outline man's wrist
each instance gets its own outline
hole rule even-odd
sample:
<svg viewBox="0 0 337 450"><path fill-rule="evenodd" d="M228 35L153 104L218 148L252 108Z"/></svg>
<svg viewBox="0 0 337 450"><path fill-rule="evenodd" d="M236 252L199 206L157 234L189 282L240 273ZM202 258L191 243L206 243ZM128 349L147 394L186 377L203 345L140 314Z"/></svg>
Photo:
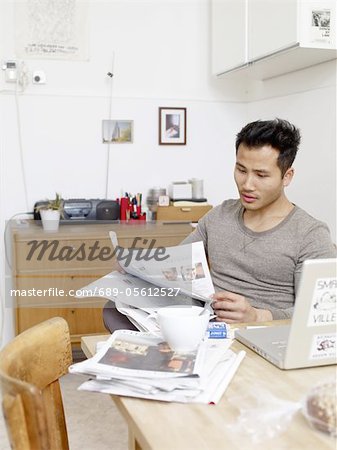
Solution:
<svg viewBox="0 0 337 450"><path fill-rule="evenodd" d="M259 322L269 321L273 320L273 318L272 313L268 310L263 309L259 309L255 308L256 312L256 321Z"/></svg>

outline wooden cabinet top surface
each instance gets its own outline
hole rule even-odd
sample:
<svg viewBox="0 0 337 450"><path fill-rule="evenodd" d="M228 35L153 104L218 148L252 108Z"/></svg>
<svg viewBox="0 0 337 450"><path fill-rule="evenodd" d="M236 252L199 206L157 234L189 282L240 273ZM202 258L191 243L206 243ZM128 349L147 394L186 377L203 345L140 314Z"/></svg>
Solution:
<svg viewBox="0 0 337 450"><path fill-rule="evenodd" d="M165 236L187 236L194 228L188 223L167 223L153 222L124 224L120 223L84 224L61 224L58 232L45 232L40 224L30 221L28 226L22 227L18 227L13 224L12 231L14 241L21 241L33 239L79 239L87 238L98 239L109 239L109 231L113 231L117 233L118 238L130 238L138 236L146 236L150 237Z"/></svg>

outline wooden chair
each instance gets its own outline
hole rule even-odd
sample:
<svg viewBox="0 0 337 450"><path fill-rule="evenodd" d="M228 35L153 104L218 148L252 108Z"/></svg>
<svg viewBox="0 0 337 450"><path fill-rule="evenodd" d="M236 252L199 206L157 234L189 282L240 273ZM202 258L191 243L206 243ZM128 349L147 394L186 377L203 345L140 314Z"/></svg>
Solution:
<svg viewBox="0 0 337 450"><path fill-rule="evenodd" d="M63 318L56 317L41 323L23 332L12 340L0 353L0 384L3 396L2 405L10 443L13 450L64 450L69 449L67 433L60 387L58 379L65 374L72 361L70 338L67 322Z"/></svg>

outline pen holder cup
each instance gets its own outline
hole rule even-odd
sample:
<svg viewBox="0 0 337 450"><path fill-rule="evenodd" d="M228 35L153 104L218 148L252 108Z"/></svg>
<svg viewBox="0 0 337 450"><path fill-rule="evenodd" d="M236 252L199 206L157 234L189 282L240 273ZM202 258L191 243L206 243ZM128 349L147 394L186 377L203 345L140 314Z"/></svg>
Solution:
<svg viewBox="0 0 337 450"><path fill-rule="evenodd" d="M127 197L122 197L120 200L120 219L121 221L125 221L127 218L127 212L129 208L129 198Z"/></svg>

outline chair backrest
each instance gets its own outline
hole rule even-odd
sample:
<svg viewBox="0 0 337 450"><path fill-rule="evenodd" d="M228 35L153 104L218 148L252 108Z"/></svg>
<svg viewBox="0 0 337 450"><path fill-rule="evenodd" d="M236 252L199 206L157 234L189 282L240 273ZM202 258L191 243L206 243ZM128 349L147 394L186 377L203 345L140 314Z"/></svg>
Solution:
<svg viewBox="0 0 337 450"><path fill-rule="evenodd" d="M65 374L72 361L71 345L68 325L64 319L57 317L41 323L23 332L17 336L0 351L0 384L3 398L2 405L10 443L13 450L69 450L67 433L60 387L58 379Z"/></svg>

